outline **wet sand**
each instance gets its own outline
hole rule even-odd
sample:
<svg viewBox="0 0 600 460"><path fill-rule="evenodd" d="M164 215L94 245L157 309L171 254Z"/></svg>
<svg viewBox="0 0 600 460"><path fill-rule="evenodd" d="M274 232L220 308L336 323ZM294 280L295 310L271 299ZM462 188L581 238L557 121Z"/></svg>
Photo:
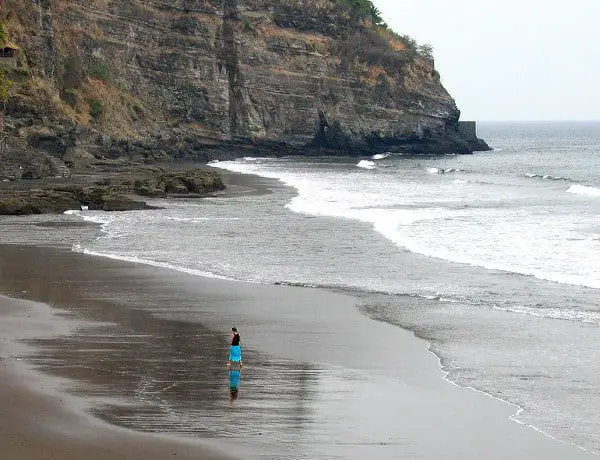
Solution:
<svg viewBox="0 0 600 460"><path fill-rule="evenodd" d="M64 249L2 245L0 249L0 293L44 303L44 306L2 298L1 391L3 402L0 437L3 458L25 459L84 458L211 458L212 452L224 452L242 458L317 458L530 459L580 459L596 457L509 420L517 408L471 390L459 388L443 380L437 358L427 351L427 344L408 331L364 317L357 306L376 300L318 289L251 284L199 277L164 269L77 254ZM225 365L228 330L236 324L242 333L245 365L240 374L229 374Z"/></svg>
<svg viewBox="0 0 600 460"><path fill-rule="evenodd" d="M152 436L134 431L117 428L87 414L85 402L59 390L60 381L47 374L40 374L32 369L26 358L33 350L22 341L44 338L48 339L68 333L73 326L46 305L0 296L0 400L0 444L1 458L8 460L79 460L84 458L95 460L129 459L133 460L177 458L190 459L221 459L232 458L214 448L188 440L176 440L158 435Z"/></svg>

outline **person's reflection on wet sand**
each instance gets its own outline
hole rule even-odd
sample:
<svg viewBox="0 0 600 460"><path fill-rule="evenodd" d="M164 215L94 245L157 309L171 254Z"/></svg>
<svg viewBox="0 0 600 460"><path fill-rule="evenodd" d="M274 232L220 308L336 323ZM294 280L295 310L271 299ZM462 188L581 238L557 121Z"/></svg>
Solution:
<svg viewBox="0 0 600 460"><path fill-rule="evenodd" d="M239 389L241 381L241 369L231 369L229 372L229 397L230 401L235 401L238 397Z"/></svg>

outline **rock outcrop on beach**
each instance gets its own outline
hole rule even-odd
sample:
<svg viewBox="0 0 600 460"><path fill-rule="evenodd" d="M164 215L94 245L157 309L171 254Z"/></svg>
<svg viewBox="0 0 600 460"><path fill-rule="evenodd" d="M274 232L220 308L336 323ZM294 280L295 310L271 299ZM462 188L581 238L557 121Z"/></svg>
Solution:
<svg viewBox="0 0 600 460"><path fill-rule="evenodd" d="M6 36L15 49L13 58L0 58L11 82L3 131L8 135L3 152L4 175L18 176L26 166L34 177L61 174L65 167L70 169L108 160L151 162L166 160L202 160L246 155L319 154L362 154L392 151L411 153L467 153L487 146L463 135L459 129L459 109L442 85L429 51L408 38L395 34L361 8L370 2L339 0L3 0L0 17Z"/></svg>
<svg viewBox="0 0 600 460"><path fill-rule="evenodd" d="M226 188L219 174L212 170L195 169L184 171L169 171L160 167L119 167L111 166L107 171L97 171L94 175L80 174L67 180L53 179L34 181L18 181L0 184L0 215L20 215L54 213L63 213L69 210L79 210L86 206L88 210L123 211L150 209L155 207L146 204L142 197L201 198Z"/></svg>

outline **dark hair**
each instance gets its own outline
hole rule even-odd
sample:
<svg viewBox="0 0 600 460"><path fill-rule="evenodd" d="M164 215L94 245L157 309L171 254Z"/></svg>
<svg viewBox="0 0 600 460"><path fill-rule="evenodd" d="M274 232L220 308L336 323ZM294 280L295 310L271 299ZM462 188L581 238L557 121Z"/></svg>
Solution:
<svg viewBox="0 0 600 460"><path fill-rule="evenodd" d="M237 332L237 328L236 327L232 327L232 331L235 332Z"/></svg>

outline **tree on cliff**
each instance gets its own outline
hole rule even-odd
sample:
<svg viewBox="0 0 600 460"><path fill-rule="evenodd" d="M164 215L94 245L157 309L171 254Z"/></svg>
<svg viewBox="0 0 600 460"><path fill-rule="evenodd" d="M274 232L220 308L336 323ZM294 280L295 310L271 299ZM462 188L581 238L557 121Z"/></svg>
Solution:
<svg viewBox="0 0 600 460"><path fill-rule="evenodd" d="M419 54L423 57L427 59L433 60L434 58L434 52L433 47L429 44L422 44L417 47L417 50Z"/></svg>
<svg viewBox="0 0 600 460"><path fill-rule="evenodd" d="M379 9L369 0L343 0L343 3L347 4L351 9L359 14L363 17L370 17L375 25L385 25Z"/></svg>

